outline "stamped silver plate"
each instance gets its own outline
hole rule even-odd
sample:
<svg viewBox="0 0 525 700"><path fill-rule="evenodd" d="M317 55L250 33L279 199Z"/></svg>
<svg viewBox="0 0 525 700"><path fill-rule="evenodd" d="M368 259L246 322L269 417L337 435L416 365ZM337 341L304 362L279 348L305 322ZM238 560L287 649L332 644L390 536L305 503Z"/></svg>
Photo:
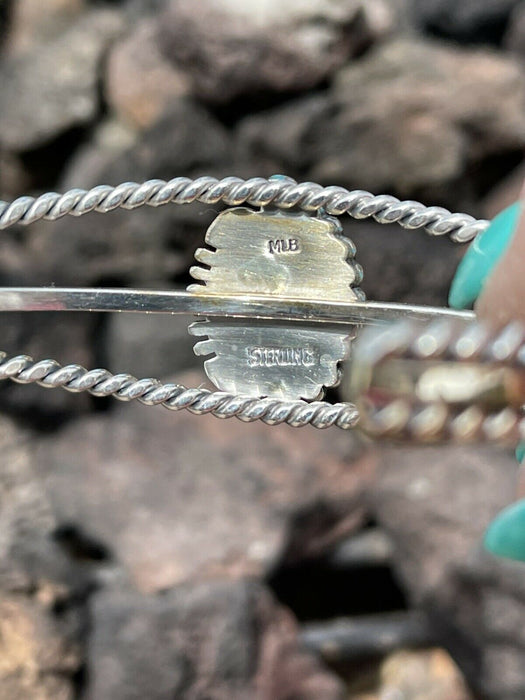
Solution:
<svg viewBox="0 0 525 700"><path fill-rule="evenodd" d="M191 275L202 284L192 284L188 289L193 293L244 295L254 294L283 299L301 299L355 302L365 298L357 286L362 278L362 270L354 260L355 247L351 240L343 236L338 220L327 217L314 217L303 213L257 212L244 207L223 211L208 229L205 240L209 247L197 249L195 256L200 265L191 268ZM190 334L206 338L195 345L196 355L215 355L204 362L207 375L220 390L258 396L313 400L321 396L324 389L339 383L338 363L347 358L352 331L320 331L306 325L290 327L255 319L245 323L230 321L199 321L190 326Z"/></svg>

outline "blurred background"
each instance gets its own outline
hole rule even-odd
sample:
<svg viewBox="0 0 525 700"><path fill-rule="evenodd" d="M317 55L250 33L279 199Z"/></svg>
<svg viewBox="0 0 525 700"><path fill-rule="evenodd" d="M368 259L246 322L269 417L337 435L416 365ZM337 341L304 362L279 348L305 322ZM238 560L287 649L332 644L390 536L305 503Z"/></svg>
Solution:
<svg viewBox="0 0 525 700"><path fill-rule="evenodd" d="M516 464L510 452L486 448L399 448L376 446L340 431L249 425L7 383L0 388L0 689L1 700L245 700L522 700L525 696L525 567L484 555L479 544L488 521L516 495ZM525 172L525 1L511 0L0 0L0 198L126 181L203 175L266 176L276 172L323 183L388 193L488 218L518 197ZM219 208L195 205L97 214L6 230L0 237L0 285L134 286L165 289L186 285L192 257ZM205 382L183 318L50 313L1 315L2 350L173 380L192 386ZM462 247L423 234L349 219L344 222L365 270L364 289L370 299L443 305Z"/></svg>

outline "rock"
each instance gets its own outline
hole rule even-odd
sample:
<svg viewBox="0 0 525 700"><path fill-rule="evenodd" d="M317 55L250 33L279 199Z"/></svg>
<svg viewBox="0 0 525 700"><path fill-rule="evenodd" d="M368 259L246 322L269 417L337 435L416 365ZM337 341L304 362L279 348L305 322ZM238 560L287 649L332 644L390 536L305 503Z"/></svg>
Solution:
<svg viewBox="0 0 525 700"><path fill-rule="evenodd" d="M74 571L52 538L56 525L52 510L36 474L32 468L30 439L27 433L19 429L6 417L0 420L0 448L2 452L2 464L0 470L0 489L2 496L0 509L0 697L15 700L31 697L47 700L71 700L74 696L74 677L81 665L81 629L85 621L80 602L81 598L86 595L86 580L79 571ZM77 599L75 608L70 604L73 598Z"/></svg>
<svg viewBox="0 0 525 700"><path fill-rule="evenodd" d="M519 5L520 0L464 0L458 3L453 0L412 0L415 21L427 31L432 34L465 43L488 43L499 44L505 32L512 10Z"/></svg>
<svg viewBox="0 0 525 700"><path fill-rule="evenodd" d="M481 553L481 542L485 528L497 512L514 499L516 467L513 457L501 450L485 448L389 448L382 452L382 468L377 485L370 494L370 503L377 519L394 541L394 565L412 601L425 608L435 629L436 637L453 655L474 691L491 700L522 698L525 692L525 672L519 660L524 657L525 641L518 629L523 629L525 621L525 589L522 566Z"/></svg>
<svg viewBox="0 0 525 700"><path fill-rule="evenodd" d="M194 321L186 316L168 316L160 314L112 314L109 319L106 337L106 354L109 361L104 365L113 372L128 372L137 377L156 377L160 379L176 372L202 367L202 358L197 358L193 350L195 339L188 334L188 325Z"/></svg>
<svg viewBox="0 0 525 700"><path fill-rule="evenodd" d="M8 41L5 47L5 54L11 57L32 51L36 46L55 39L69 28L86 10L86 0L46 0L46 11L42 13L42 3L38 0L17 0L13 5L10 15Z"/></svg>
<svg viewBox="0 0 525 700"><path fill-rule="evenodd" d="M13 151L25 151L46 143L71 128L91 123L99 112L98 81L99 64L107 47L122 29L122 20L117 12L99 9L94 10L82 17L53 41L37 46L32 50L6 60L0 67L0 80L3 88L0 97L0 145Z"/></svg>
<svg viewBox="0 0 525 700"><path fill-rule="evenodd" d="M172 286L177 275L186 274L197 243L202 241L207 227L218 211L216 207L168 205L156 208L145 207L132 211L119 210L106 214L88 214L77 220L67 217L54 223L36 225L29 245L42 263L47 279L57 284L125 286L131 284ZM231 144L226 130L200 107L188 101L181 100L174 103L167 114L128 148L117 143L114 157L110 160L103 140L93 145L93 150L84 150L76 162L72 162L60 188L79 187L87 188L102 183L117 185L132 178L138 182L153 178L169 179L179 175L195 173L217 174L231 156Z"/></svg>
<svg viewBox="0 0 525 700"><path fill-rule="evenodd" d="M94 347L96 339L100 332L100 315L85 313L24 312L4 314L5 319L2 324L2 343L0 349L10 356L25 354L32 356L36 360L51 358L57 360L62 364L77 363L92 369L96 364ZM6 380L0 383L0 409L23 419L33 426L48 429L56 428L73 416L92 409L92 399L88 395L71 393L61 389L50 390L35 384L25 385Z"/></svg>
<svg viewBox="0 0 525 700"><path fill-rule="evenodd" d="M456 565L465 561L469 554L480 545L484 530L493 515L512 500L515 487L515 465L508 454L495 448L423 447L419 448L384 448L381 452L382 471L379 485L372 495L373 505L381 521L388 524L387 531L392 533L403 549L397 555L404 555L398 561L415 600L421 602L429 595L440 595L449 582L450 571ZM420 470L423 462L426 466L425 471ZM402 543L411 544L406 550ZM421 530L422 521L428 524Z"/></svg>
<svg viewBox="0 0 525 700"><path fill-rule="evenodd" d="M216 576L235 578L244 575L264 575L280 556L298 559L329 547L334 540L358 525L361 512L355 500L373 477L367 461L359 461L358 448L352 436L337 430L297 429L281 426L277 429L261 424L245 424L235 420L222 422L211 416L196 417L184 411L175 414L161 407L149 408L136 404L102 415L80 420L49 440L43 440L35 457L60 522L69 522L99 541L121 562L138 589L150 592L165 589L180 582ZM191 373L175 378L187 386L200 386L204 382L202 373ZM294 522L301 513L301 528L295 532Z"/></svg>
<svg viewBox="0 0 525 700"><path fill-rule="evenodd" d="M516 168L490 191L483 201L483 217L491 219L504 209L518 201L521 195L525 179L525 163Z"/></svg>
<svg viewBox="0 0 525 700"><path fill-rule="evenodd" d="M397 225L391 226L352 220L346 216L343 220L345 233L350 237L357 247L356 259L364 268L364 278L361 286L370 300L446 306L450 284L463 251L462 247L455 244L445 237L433 237L422 231L408 231Z"/></svg>
<svg viewBox="0 0 525 700"><path fill-rule="evenodd" d="M52 616L41 604L19 596L0 595L0 651L2 659L0 666L0 697L11 700L22 700L26 698L38 698L38 700L74 700L73 677L80 667L79 655L70 650L58 631L54 628Z"/></svg>
<svg viewBox="0 0 525 700"><path fill-rule="evenodd" d="M446 613L435 625L441 625L442 637L449 636L453 642L451 649L458 664L462 666L473 690L489 700L517 700L525 694L525 670L522 663L525 647L522 624L525 619L525 586L523 582L523 567L520 563L494 558L477 551L459 564L451 577L452 585L443 595L443 605L436 612L439 616L444 609Z"/></svg>
<svg viewBox="0 0 525 700"><path fill-rule="evenodd" d="M110 592L98 595L94 606L93 631L89 644L88 660L90 671L86 699L139 700L166 700L176 697L182 700L200 697L237 700L248 698L255 700L296 698L300 700L342 700L344 693L341 683L298 646L296 625L289 613L277 606L262 585L256 582L201 582L192 586L179 586L161 596L152 597Z"/></svg>
<svg viewBox="0 0 525 700"><path fill-rule="evenodd" d="M346 0L342 2L291 0L284 4L274 0L261 0L239 3L228 0L172 0L161 23L161 40L164 53L190 77L196 96L221 104L240 95L264 92L283 92L309 89L322 82L349 59L376 39L389 31L394 20L386 4L380 0Z"/></svg>
<svg viewBox="0 0 525 700"><path fill-rule="evenodd" d="M326 138L326 132L317 136L319 163L311 170L314 177L339 181L345 172L358 172L364 187L379 191L395 189L403 193L458 180L468 168L493 154L522 148L525 137L525 82L520 66L515 62L486 51L467 51L437 44L425 44L402 39L380 47L358 66L349 66L338 74L334 90L340 115L329 132L335 139Z"/></svg>
<svg viewBox="0 0 525 700"><path fill-rule="evenodd" d="M485 50L462 50L436 43L423 43L414 39L399 39L381 45L339 71L330 90L315 97L307 97L264 114L247 118L241 126L239 137L252 157L272 159L274 166L296 163L307 179L377 192L392 192L404 197L422 198L454 207L466 205L478 196L476 178L465 176L495 154L520 152L525 142L525 80L518 62ZM490 176L482 185L487 189L493 181Z"/></svg>
<svg viewBox="0 0 525 700"><path fill-rule="evenodd" d="M381 683L378 695L381 698L398 697L404 700L471 700L471 696L459 671L447 652L442 649L431 649L414 651L401 651L391 654L382 664L380 672Z"/></svg>
<svg viewBox="0 0 525 700"><path fill-rule="evenodd" d="M504 39L504 47L522 58L525 54L525 8L522 3L517 3L511 14L508 26Z"/></svg>
<svg viewBox="0 0 525 700"><path fill-rule="evenodd" d="M294 175L312 167L312 134L328 124L333 115L333 104L327 92L312 96L302 97L287 101L284 105L261 113L248 116L240 122L237 128L237 139L243 148L272 172L286 172Z"/></svg>
<svg viewBox="0 0 525 700"><path fill-rule="evenodd" d="M169 62L160 51L158 35L159 29L157 22L148 19L137 26L134 32L116 45L108 57L105 93L109 104L120 118L134 127L143 128L149 127L163 115L172 101L189 93L189 88L185 75Z"/></svg>
<svg viewBox="0 0 525 700"><path fill-rule="evenodd" d="M99 182L98 177L104 177L114 167L116 162L132 149L137 147L139 140L139 132L114 117L109 116L101 121L93 130L90 139L77 148L72 158L68 161L61 185L61 191L76 187L89 187L92 183ZM62 225L60 221L54 225Z"/></svg>
<svg viewBox="0 0 525 700"><path fill-rule="evenodd" d="M9 201L17 197L22 195L29 190L32 183L30 174L20 158L16 154L9 152L0 150L0 198L4 201Z"/></svg>

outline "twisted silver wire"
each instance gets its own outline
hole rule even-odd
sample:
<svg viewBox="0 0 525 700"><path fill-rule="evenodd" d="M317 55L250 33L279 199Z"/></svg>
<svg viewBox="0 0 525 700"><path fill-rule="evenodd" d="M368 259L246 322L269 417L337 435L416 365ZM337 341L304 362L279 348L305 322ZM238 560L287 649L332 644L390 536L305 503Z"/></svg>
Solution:
<svg viewBox="0 0 525 700"><path fill-rule="evenodd" d="M185 204L196 201L207 204L223 203L232 206L247 204L257 207L272 205L285 210L294 206L308 213L322 209L331 215L347 214L356 219L372 218L379 223L396 223L407 229L424 229L432 235L449 235L454 242L468 242L489 225L487 220L478 220L467 214L453 213L441 207L428 207L416 201L402 201L390 195L375 195L363 190L350 191L342 187L334 186L325 187L311 182L298 183L290 178L275 176L268 179L257 177L246 180L236 177L214 178L209 175L195 179L180 177L167 181L155 179L142 183L126 182L116 186L100 185L87 190L72 189L62 194L51 192L36 197L22 196L10 203L0 201L0 230L16 224L28 225L41 219L54 221L66 215L79 216L92 211L103 213L119 208L134 209L144 205L155 207L170 203Z"/></svg>
<svg viewBox="0 0 525 700"><path fill-rule="evenodd" d="M77 364L62 366L53 359L34 361L30 356L20 355L9 358L3 351L0 355L0 379L9 379L22 384L35 383L46 388L62 388L72 392L86 391L97 397L113 396L122 401L136 400L148 406L161 405L171 410L185 409L196 415L211 414L219 418L236 417L245 422L261 421L270 425L285 423L293 427L311 425L320 429L334 426L344 429L354 428L358 420L358 412L354 405L349 403L332 404L320 401L309 403L299 400L285 400L251 397L198 388L187 388L179 384L161 382L153 378L137 379L128 373L114 374L104 369L88 370Z"/></svg>

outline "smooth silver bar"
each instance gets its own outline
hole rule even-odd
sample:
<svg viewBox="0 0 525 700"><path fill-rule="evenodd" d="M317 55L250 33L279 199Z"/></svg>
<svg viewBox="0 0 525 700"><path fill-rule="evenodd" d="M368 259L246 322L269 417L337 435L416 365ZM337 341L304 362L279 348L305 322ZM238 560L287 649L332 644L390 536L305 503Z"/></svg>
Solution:
<svg viewBox="0 0 525 700"><path fill-rule="evenodd" d="M468 311L458 311L446 308L391 303L369 302L331 302L311 300L285 300L268 296L245 296L219 295L181 291L161 291L128 289L29 287L0 288L0 311L73 311L165 313L212 317L244 318L277 321L317 323L341 326L373 324L405 318L424 321L439 317L454 318L466 321L475 320L475 313Z"/></svg>

